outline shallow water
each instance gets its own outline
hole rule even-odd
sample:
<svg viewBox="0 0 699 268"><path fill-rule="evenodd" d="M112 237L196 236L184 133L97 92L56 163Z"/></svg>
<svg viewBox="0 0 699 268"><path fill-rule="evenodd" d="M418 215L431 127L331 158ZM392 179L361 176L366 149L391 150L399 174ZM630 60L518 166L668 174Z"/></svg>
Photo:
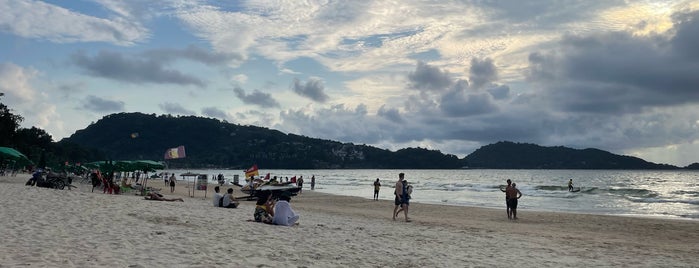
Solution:
<svg viewBox="0 0 699 268"><path fill-rule="evenodd" d="M498 189L508 179L512 179L523 194L519 204L519 210L560 211L583 213L644 216L653 217L699 219L699 172L692 171L563 170L383 170L260 170L261 176L269 173L273 176L285 177L304 176L304 190L310 190L310 176L316 175L316 191L334 194L364 197L369 199L373 197L373 183L378 177L382 184L380 199L393 200L393 186L400 172L404 172L406 180L414 186L412 202L497 208L504 208L504 194ZM243 172L238 170L165 170L179 174L187 171L213 175L221 173L230 182L236 174L243 180ZM581 192L567 192L567 181L573 178L574 186L581 187Z"/></svg>

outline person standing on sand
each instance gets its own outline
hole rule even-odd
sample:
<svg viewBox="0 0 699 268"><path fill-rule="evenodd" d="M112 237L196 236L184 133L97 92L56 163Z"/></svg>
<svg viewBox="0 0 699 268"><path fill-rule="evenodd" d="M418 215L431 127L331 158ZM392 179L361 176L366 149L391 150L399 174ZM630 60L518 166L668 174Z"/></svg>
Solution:
<svg viewBox="0 0 699 268"><path fill-rule="evenodd" d="M374 199L375 201L378 200L380 187L381 187L381 184L378 177L374 183L373 182L374 188Z"/></svg>
<svg viewBox="0 0 699 268"><path fill-rule="evenodd" d="M506 194L506 206L508 220L509 218L510 220L512 215L511 212L509 199L508 190L512 187L511 185L512 183L510 179L507 179L507 185L505 188L505 189L500 188L500 190ZM500 187L502 187L501 185Z"/></svg>
<svg viewBox="0 0 699 268"><path fill-rule="evenodd" d="M171 192L172 194L175 190L176 180L175 174L174 173L170 176L169 181Z"/></svg>
<svg viewBox="0 0 699 268"><path fill-rule="evenodd" d="M303 176L300 176L300 177L297 182L297 184L300 189L299 188L299 193L302 193L303 189L303 185L304 179L303 181Z"/></svg>
<svg viewBox="0 0 699 268"><path fill-rule="evenodd" d="M516 209L518 204L518 200L522 195L522 194L516 187L516 185L517 184L513 183L506 189L506 193L507 203L511 216L512 221L513 220L517 220L517 218ZM510 219L510 217L507 218Z"/></svg>
<svg viewBox="0 0 699 268"><path fill-rule="evenodd" d="M314 190L315 184L315 176L313 175L311 179L311 190Z"/></svg>
<svg viewBox="0 0 699 268"><path fill-rule="evenodd" d="M395 205L392 217L394 221L397 216L398 209L400 205L400 207L404 213L406 222L410 222L408 215L408 207L405 202L407 202L407 193L405 187L407 186L403 183L404 177L404 173L399 173L399 178L395 185L395 202L394 200Z"/></svg>

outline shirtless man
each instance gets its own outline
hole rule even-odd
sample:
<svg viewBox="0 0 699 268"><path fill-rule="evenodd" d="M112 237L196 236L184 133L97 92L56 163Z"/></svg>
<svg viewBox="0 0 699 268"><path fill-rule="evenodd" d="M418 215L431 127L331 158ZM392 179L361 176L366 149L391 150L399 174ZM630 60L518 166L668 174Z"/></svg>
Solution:
<svg viewBox="0 0 699 268"><path fill-rule="evenodd" d="M399 206L400 206L404 213L406 222L410 222L408 217L408 213L407 198L405 194L405 186L403 183L404 177L404 173L400 173L397 181L395 185L395 205L393 213L393 220L396 219Z"/></svg>
<svg viewBox="0 0 699 268"><path fill-rule="evenodd" d="M508 219L510 219L517 220L516 211L518 200L522 195L522 193L516 188L516 184L514 183L513 182L510 186L511 181L507 179L508 185L505 191L506 195L506 200L508 211Z"/></svg>

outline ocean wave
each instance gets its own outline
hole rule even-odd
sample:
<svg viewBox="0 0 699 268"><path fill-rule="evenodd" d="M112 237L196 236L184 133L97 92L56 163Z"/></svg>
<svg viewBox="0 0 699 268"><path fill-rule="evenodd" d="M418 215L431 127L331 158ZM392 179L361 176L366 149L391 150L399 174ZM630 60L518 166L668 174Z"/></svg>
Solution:
<svg viewBox="0 0 699 268"><path fill-rule="evenodd" d="M612 194L615 194L624 196L643 197L654 197L659 196L657 192L645 189L635 188L611 188L606 191Z"/></svg>
<svg viewBox="0 0 699 268"><path fill-rule="evenodd" d="M699 205L699 200L693 200L671 199L660 199L651 197L647 198L642 198L626 197L626 199L633 202L642 203L677 203L682 204Z"/></svg>
<svg viewBox="0 0 699 268"><path fill-rule="evenodd" d="M677 190L679 191L675 191L671 192L671 194L682 195L687 195L693 197L699 197L699 191L695 191Z"/></svg>

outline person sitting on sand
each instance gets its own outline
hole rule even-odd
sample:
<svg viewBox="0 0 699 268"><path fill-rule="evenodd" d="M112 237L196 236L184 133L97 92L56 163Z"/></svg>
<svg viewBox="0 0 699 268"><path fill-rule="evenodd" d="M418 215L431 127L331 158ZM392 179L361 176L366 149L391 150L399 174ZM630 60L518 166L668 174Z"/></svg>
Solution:
<svg viewBox="0 0 699 268"><path fill-rule="evenodd" d="M274 207L273 224L280 225L289 226L298 225L297 221L300 217L291 207L289 203L291 197L291 193L284 191L279 198L279 200Z"/></svg>
<svg viewBox="0 0 699 268"><path fill-rule="evenodd" d="M233 195L233 188L228 188L227 193L222 198L222 200L221 207L230 208L237 208L239 203L235 199Z"/></svg>
<svg viewBox="0 0 699 268"><path fill-rule="evenodd" d="M121 181L122 187L127 188L134 188L131 186L133 185L128 182L128 178L126 177L124 177Z"/></svg>
<svg viewBox="0 0 699 268"><path fill-rule="evenodd" d="M162 201L169 201L167 202L178 201L183 202L185 201L181 198L175 198L171 199L165 198L161 195L157 193L153 192L148 192L147 196L146 196L143 198L147 200Z"/></svg>
<svg viewBox="0 0 699 268"><path fill-rule="evenodd" d="M215 186L214 190L215 192L213 196L213 203L214 207L220 207L222 203L223 194L220 194L220 188L219 186Z"/></svg>
<svg viewBox="0 0 699 268"><path fill-rule="evenodd" d="M259 197L256 203L256 207L254 211L254 220L257 222L267 223L270 224L273 222L274 210L274 205L275 203L270 194L270 195L265 195Z"/></svg>

